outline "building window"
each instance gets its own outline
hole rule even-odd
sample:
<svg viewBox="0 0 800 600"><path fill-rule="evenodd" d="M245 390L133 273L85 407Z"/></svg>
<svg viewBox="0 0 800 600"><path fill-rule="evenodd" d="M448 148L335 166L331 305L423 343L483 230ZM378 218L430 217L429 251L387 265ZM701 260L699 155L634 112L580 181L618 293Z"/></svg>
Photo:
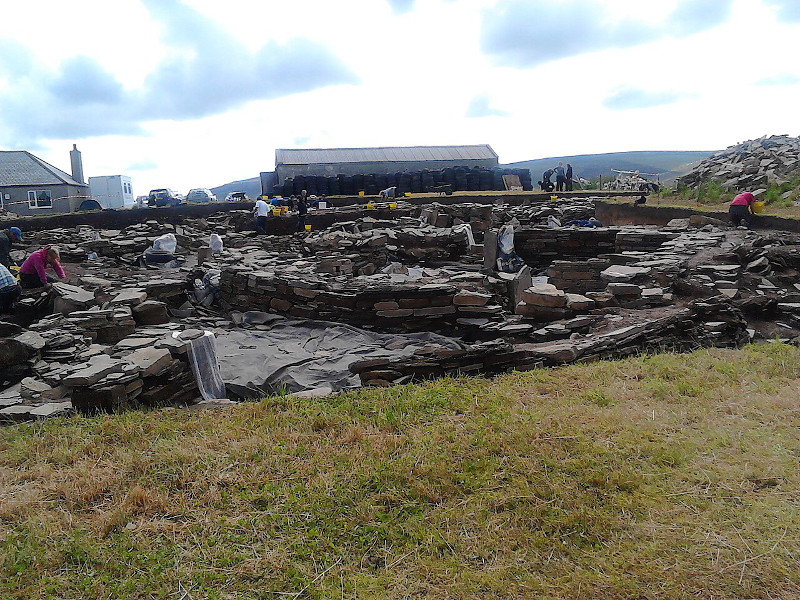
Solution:
<svg viewBox="0 0 800 600"><path fill-rule="evenodd" d="M38 191L28 191L29 209L52 208L52 200L50 191L44 190Z"/></svg>

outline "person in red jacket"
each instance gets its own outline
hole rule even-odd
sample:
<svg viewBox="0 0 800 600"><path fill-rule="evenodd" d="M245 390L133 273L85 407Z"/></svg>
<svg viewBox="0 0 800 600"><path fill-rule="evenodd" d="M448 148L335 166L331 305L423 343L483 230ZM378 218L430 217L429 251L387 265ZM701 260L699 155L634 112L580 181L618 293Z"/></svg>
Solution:
<svg viewBox="0 0 800 600"><path fill-rule="evenodd" d="M25 261L20 269L20 282L22 287L26 289L38 288L43 287L52 281L57 281L46 273L46 266L51 266L59 279L63 279L67 277L60 263L60 255L58 250L48 245L41 249L32 253Z"/></svg>
<svg viewBox="0 0 800 600"><path fill-rule="evenodd" d="M753 205L755 198L753 194L749 192L745 192L736 196L729 207L729 218L734 226L740 226L749 227L751 220L751 216L753 213Z"/></svg>

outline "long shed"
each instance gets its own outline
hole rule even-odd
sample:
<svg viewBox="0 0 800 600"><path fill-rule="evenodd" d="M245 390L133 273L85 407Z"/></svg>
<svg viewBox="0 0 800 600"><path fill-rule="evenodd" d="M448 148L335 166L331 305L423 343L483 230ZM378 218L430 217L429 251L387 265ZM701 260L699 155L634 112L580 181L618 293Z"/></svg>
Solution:
<svg viewBox="0 0 800 600"><path fill-rule="evenodd" d="M277 149L275 159L275 175L276 183L281 184L288 178L312 175L323 176L374 174L387 174L408 171L439 170L451 167L480 167L490 169L499 166L498 156L489 144L478 145L347 148L311 149Z"/></svg>

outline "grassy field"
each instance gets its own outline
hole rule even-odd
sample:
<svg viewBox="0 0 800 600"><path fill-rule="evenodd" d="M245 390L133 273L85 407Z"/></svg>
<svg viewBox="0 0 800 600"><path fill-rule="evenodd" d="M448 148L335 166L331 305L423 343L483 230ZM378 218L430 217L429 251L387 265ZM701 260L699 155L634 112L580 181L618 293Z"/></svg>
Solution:
<svg viewBox="0 0 800 600"><path fill-rule="evenodd" d="M495 379L453 379L383 390L365 390L325 399L273 398L223 411L160 410L88 419L72 418L0 429L0 599L23 599L479 598L797 598L800 593L800 433L800 349L768 343L735 351L700 351L692 355L662 355L509 375Z"/></svg>

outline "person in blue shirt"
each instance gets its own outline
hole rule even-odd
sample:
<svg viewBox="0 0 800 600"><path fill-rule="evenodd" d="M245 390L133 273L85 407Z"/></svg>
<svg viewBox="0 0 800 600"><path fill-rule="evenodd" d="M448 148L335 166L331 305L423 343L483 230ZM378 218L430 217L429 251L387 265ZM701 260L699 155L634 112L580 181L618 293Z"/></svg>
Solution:
<svg viewBox="0 0 800 600"><path fill-rule="evenodd" d="M22 231L17 227L11 227L11 228L0 231L0 263L8 269L15 263L10 257L10 253L13 243L22 241Z"/></svg>
<svg viewBox="0 0 800 600"><path fill-rule="evenodd" d="M4 265L0 264L0 312L4 313L9 312L15 302L21 294L21 286L16 278Z"/></svg>
<svg viewBox="0 0 800 600"><path fill-rule="evenodd" d="M557 166L553 169L556 175L556 191L564 191L566 182L566 175L564 167L563 162L559 162Z"/></svg>

